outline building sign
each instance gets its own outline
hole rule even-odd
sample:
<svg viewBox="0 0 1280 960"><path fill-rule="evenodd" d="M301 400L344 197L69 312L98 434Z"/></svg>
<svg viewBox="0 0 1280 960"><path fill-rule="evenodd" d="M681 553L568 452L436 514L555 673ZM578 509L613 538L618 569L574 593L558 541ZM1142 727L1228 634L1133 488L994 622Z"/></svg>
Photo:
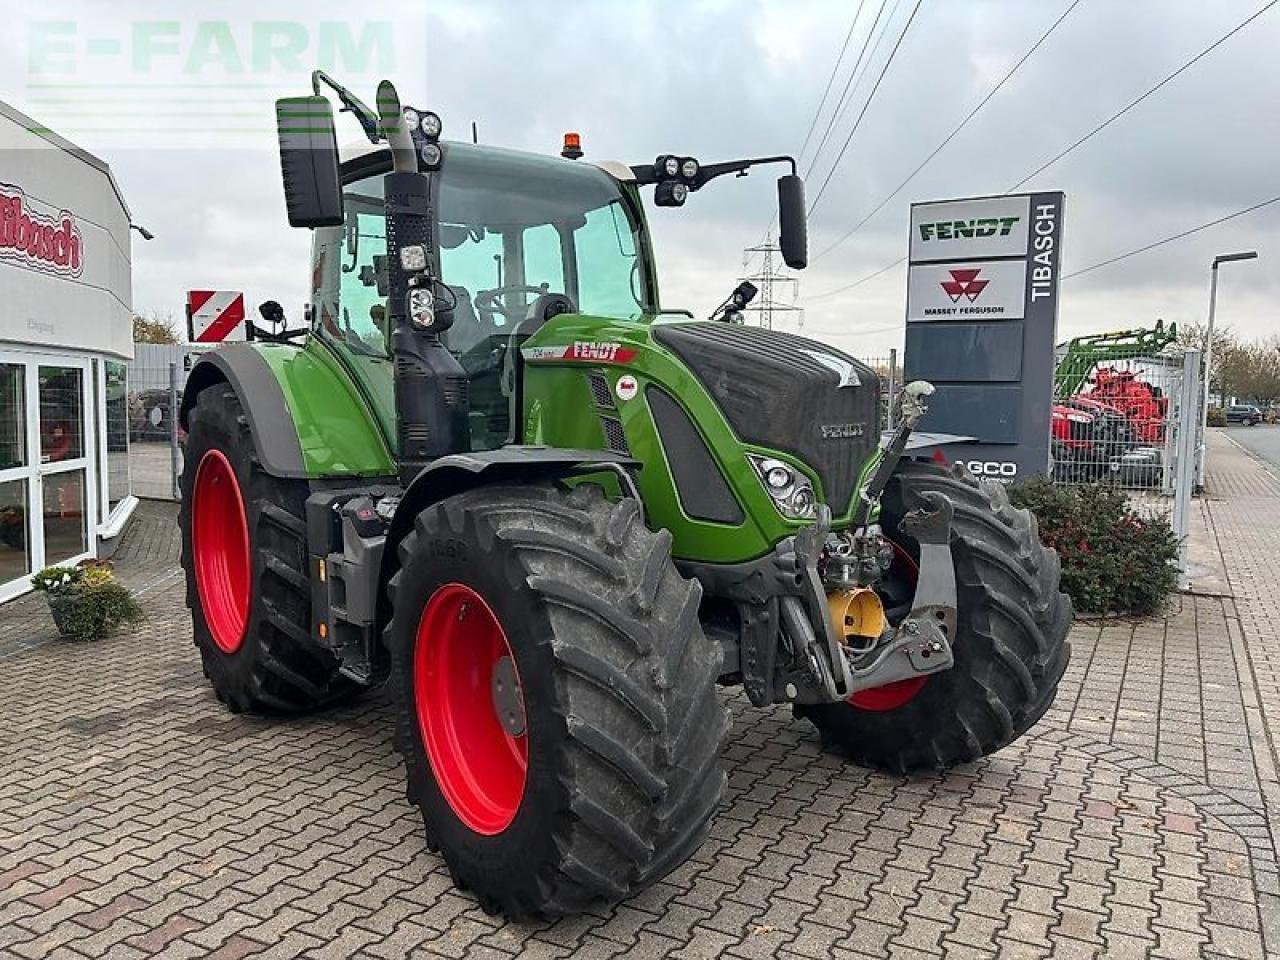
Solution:
<svg viewBox="0 0 1280 960"><path fill-rule="evenodd" d="M908 321L939 321L976 318L1006 320L1022 319L1025 296L1025 262L1021 259L1014 261L968 261L962 264L947 263L913 265L909 270Z"/></svg>
<svg viewBox="0 0 1280 960"><path fill-rule="evenodd" d="M1063 193L1053 192L917 204L911 207L905 364L907 379L928 379L937 388L921 430L975 437L978 443L952 446L943 452L978 474L1007 481L1048 471L1048 462L1063 206Z"/></svg>
<svg viewBox="0 0 1280 960"><path fill-rule="evenodd" d="M241 341L246 339L245 309L243 294L235 291L207 291L189 291L187 296L188 338L193 343L216 343L228 341Z"/></svg>
<svg viewBox="0 0 1280 960"><path fill-rule="evenodd" d="M0 182L0 258L21 267L61 276L79 278L84 270L84 246L82 236L74 214L28 198L20 187Z"/></svg>

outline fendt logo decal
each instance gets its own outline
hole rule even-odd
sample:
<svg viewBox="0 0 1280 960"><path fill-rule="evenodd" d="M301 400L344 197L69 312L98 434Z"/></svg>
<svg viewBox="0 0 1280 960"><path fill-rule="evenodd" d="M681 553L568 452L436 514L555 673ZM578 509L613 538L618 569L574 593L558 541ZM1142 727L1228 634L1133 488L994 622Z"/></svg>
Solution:
<svg viewBox="0 0 1280 960"><path fill-rule="evenodd" d="M981 269L953 269L948 271L952 279L941 281L940 285L954 304L964 297L971 303L975 301L986 287L990 281L985 279L978 279Z"/></svg>
<svg viewBox="0 0 1280 960"><path fill-rule="evenodd" d="M15 185L0 183L0 260L13 262L22 267L56 275L75 278L82 274L84 255L83 239L74 215L65 210L41 213L34 209L21 188Z"/></svg>
<svg viewBox="0 0 1280 960"><path fill-rule="evenodd" d="M979 218L967 220L951 220L918 224L922 241L938 240L942 241L966 238L986 238L996 236L1003 237L1009 235L1021 218L1016 215L996 218Z"/></svg>
<svg viewBox="0 0 1280 960"><path fill-rule="evenodd" d="M627 347L615 342L576 341L571 344L563 346L543 346L527 347L522 350L523 359L530 362L549 361L565 361L622 364L630 363L637 356L636 348Z"/></svg>

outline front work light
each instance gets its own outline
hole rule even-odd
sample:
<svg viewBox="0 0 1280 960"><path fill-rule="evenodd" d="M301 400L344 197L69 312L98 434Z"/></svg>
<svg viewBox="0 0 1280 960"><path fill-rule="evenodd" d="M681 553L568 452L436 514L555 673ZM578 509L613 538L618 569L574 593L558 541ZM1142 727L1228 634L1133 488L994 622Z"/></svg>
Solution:
<svg viewBox="0 0 1280 960"><path fill-rule="evenodd" d="M680 164L680 175L687 181L691 182L695 180L699 171L699 165L695 158L684 158Z"/></svg>
<svg viewBox="0 0 1280 960"><path fill-rule="evenodd" d="M407 273L417 273L425 270L427 266L426 248L418 243L401 247L399 253L401 268Z"/></svg>
<svg viewBox="0 0 1280 960"><path fill-rule="evenodd" d="M411 290L408 295L408 311L411 323L415 327L422 330L430 330L435 324L435 298L433 292L426 288L417 288Z"/></svg>
<svg viewBox="0 0 1280 960"><path fill-rule="evenodd" d="M420 124L423 134L429 139L433 140L438 139L442 131L442 121L438 115L430 111L426 111L421 114Z"/></svg>
<svg viewBox="0 0 1280 960"><path fill-rule="evenodd" d="M689 188L685 183L674 180L665 180L656 185L654 198L656 205L670 207L683 205L689 193Z"/></svg>

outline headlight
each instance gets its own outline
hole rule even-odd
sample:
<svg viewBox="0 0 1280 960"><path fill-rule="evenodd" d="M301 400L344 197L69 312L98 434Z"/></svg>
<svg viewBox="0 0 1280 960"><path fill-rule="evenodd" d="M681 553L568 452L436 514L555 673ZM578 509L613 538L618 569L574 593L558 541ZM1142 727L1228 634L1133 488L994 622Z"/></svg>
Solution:
<svg viewBox="0 0 1280 960"><path fill-rule="evenodd" d="M695 179L699 171L699 166L697 161L692 158L686 158L681 161L680 168L680 175L686 180L691 181Z"/></svg>
<svg viewBox="0 0 1280 960"><path fill-rule="evenodd" d="M748 459L761 481L766 491L781 514L789 519L807 519L815 516L816 496L808 478L792 466L778 459L749 454Z"/></svg>
<svg viewBox="0 0 1280 960"><path fill-rule="evenodd" d="M794 476L788 468L781 466L776 466L769 469L765 476L766 483L770 488L778 490L784 489L790 486L794 481Z"/></svg>
<svg viewBox="0 0 1280 960"><path fill-rule="evenodd" d="M423 288L418 288L410 291L408 297L408 310L412 324L419 329L428 330L435 325L434 296L433 291Z"/></svg>
<svg viewBox="0 0 1280 960"><path fill-rule="evenodd" d="M420 122L420 116L417 111L410 107L406 107L403 111L403 117L410 131L416 129Z"/></svg>
<svg viewBox="0 0 1280 960"><path fill-rule="evenodd" d="M433 140L438 138L442 131L442 121L438 115L430 111L422 112L420 121L421 129L424 135Z"/></svg>
<svg viewBox="0 0 1280 960"><path fill-rule="evenodd" d="M661 170L668 178L673 178L679 175L680 171L680 160L674 156L667 156L661 159Z"/></svg>
<svg viewBox="0 0 1280 960"><path fill-rule="evenodd" d="M429 169L434 169L438 167L442 159L442 149L437 143L429 142L422 145L420 152L424 166Z"/></svg>

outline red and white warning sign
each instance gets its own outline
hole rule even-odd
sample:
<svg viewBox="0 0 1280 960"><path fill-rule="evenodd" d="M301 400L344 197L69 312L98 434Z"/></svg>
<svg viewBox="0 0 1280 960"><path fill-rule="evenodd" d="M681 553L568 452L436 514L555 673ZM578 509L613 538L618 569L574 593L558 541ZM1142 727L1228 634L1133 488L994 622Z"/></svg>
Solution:
<svg viewBox="0 0 1280 960"><path fill-rule="evenodd" d="M227 341L240 341L246 339L245 309L243 293L234 291L206 291L188 291L187 298L188 333L192 343L215 343Z"/></svg>

